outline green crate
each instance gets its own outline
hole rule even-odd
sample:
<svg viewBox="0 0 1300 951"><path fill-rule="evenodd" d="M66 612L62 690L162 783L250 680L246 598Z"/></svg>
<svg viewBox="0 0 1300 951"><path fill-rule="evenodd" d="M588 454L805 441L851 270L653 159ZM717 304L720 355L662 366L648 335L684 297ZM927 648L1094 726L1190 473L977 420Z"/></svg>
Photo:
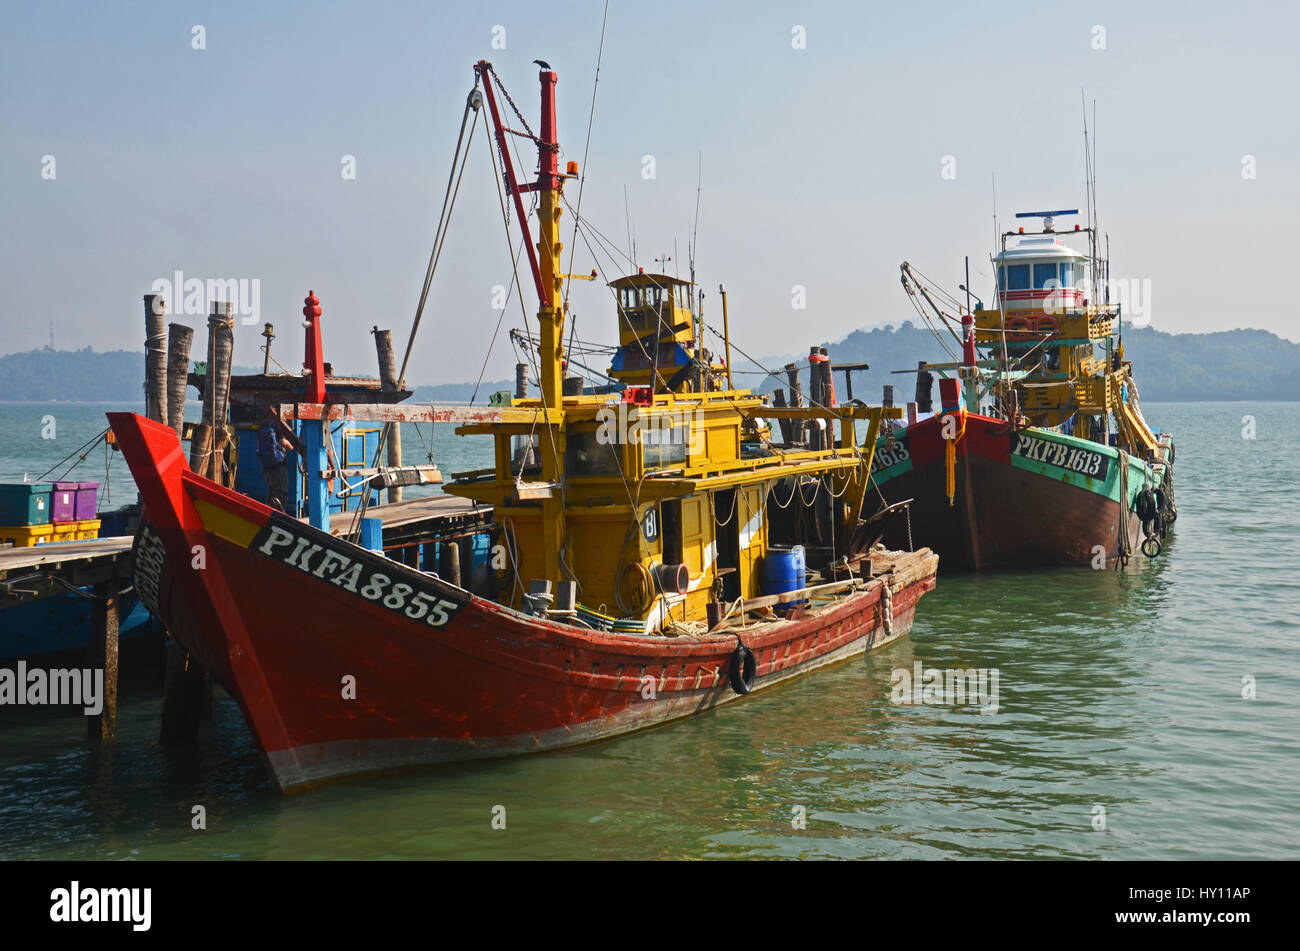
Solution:
<svg viewBox="0 0 1300 951"><path fill-rule="evenodd" d="M0 485L0 524L15 526L48 524L51 520L51 494L53 490L53 483L14 483Z"/></svg>

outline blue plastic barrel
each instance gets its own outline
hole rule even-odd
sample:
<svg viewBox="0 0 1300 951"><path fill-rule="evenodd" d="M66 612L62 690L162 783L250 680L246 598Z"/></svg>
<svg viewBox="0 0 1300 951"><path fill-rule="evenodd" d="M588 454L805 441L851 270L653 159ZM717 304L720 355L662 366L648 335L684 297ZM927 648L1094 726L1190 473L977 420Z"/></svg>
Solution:
<svg viewBox="0 0 1300 951"><path fill-rule="evenodd" d="M802 589L806 586L806 566L804 548L800 546L786 547L770 547L763 559L762 572L762 586L764 595L774 595Z"/></svg>

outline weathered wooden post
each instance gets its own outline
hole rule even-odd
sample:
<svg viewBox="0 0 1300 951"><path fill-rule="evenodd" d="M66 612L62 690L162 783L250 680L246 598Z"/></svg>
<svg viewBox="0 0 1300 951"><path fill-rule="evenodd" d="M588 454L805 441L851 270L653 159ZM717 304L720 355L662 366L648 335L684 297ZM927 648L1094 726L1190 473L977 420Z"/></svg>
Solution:
<svg viewBox="0 0 1300 951"><path fill-rule="evenodd" d="M456 541L444 541L441 545L441 562L439 568L439 577L448 582L459 587L461 582L460 547Z"/></svg>
<svg viewBox="0 0 1300 951"><path fill-rule="evenodd" d="M208 321L207 365L205 375L202 421L195 429L191 441L190 467L198 474L220 482L222 478L221 454L225 440L225 418L229 394L229 380L233 350L233 306L229 303L214 303Z"/></svg>
<svg viewBox="0 0 1300 951"><path fill-rule="evenodd" d="M382 391L391 392L400 388L390 330L380 330L376 325L373 329L376 344ZM402 443L400 423L386 423L384 433L388 466L395 467L402 465ZM394 485L387 489L389 504L402 501L402 486Z"/></svg>
<svg viewBox="0 0 1300 951"><path fill-rule="evenodd" d="M821 408L829 405L829 392L825 385L824 367L826 358L821 354L821 348L815 346L810 348L809 361L810 382L809 387L809 402L811 406ZM828 427L825 420L818 419L810 430L812 447L819 450L827 448Z"/></svg>
<svg viewBox="0 0 1300 951"><path fill-rule="evenodd" d="M517 363L515 370L515 398L519 399L523 399L527 397L528 389L528 367L526 363Z"/></svg>
<svg viewBox="0 0 1300 951"><path fill-rule="evenodd" d="M183 433L190 353L194 331L187 325L174 322L168 326L168 344L166 369L167 409L167 421L177 433L178 438L183 438Z"/></svg>
<svg viewBox="0 0 1300 951"><path fill-rule="evenodd" d="M233 358L233 331L234 325L233 302L218 302L212 304L212 313L208 320L212 339L212 362L208 368L213 396L211 417L208 421L212 438L211 469L210 478L222 484L227 484L224 453L228 436L227 427L230 386Z"/></svg>
<svg viewBox="0 0 1300 951"><path fill-rule="evenodd" d="M932 409L933 375L926 368L926 361L918 361L918 369L916 381L915 400L918 405L918 411L922 413L930 413Z"/></svg>
<svg viewBox="0 0 1300 951"><path fill-rule="evenodd" d="M211 682L203 665L193 658L180 644L173 640L167 647L160 743L164 746L176 746L195 742L205 711L210 715L211 707Z"/></svg>
<svg viewBox="0 0 1300 951"><path fill-rule="evenodd" d="M799 377L799 368L794 362L786 364L785 368L789 384L789 405L793 407L800 407L804 405L802 387ZM790 443L805 443L807 428L805 420L792 420Z"/></svg>
<svg viewBox="0 0 1300 951"><path fill-rule="evenodd" d="M167 424L166 369L165 300L159 295L144 295L146 334L146 382L145 389L146 417Z"/></svg>
<svg viewBox="0 0 1300 951"><path fill-rule="evenodd" d="M778 423L782 436L783 443L790 446L792 437L792 420L784 418L778 418ZM773 406L784 408L787 404L784 390L780 388L776 388L773 395Z"/></svg>
<svg viewBox="0 0 1300 951"><path fill-rule="evenodd" d="M93 591L97 598L92 611L92 629L89 647L89 664L92 670L103 669L102 709L100 713L87 717L87 738L94 740L110 739L115 735L118 682L119 614L119 582L115 579L96 584Z"/></svg>

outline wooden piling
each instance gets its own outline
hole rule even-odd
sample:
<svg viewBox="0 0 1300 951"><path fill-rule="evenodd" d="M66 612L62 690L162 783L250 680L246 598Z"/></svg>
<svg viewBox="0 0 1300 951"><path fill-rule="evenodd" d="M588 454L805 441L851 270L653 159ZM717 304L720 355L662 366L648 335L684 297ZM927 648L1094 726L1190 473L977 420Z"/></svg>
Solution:
<svg viewBox="0 0 1300 951"><path fill-rule="evenodd" d="M188 387L188 372L193 334L193 328L183 324L173 322L168 327L168 343L166 369L167 421L181 438L183 431L186 399Z"/></svg>
<svg viewBox="0 0 1300 951"><path fill-rule="evenodd" d="M144 295L146 335L146 369L145 394L146 416L151 419L166 424L168 420L167 413L167 346L165 330L165 300L159 295Z"/></svg>
<svg viewBox="0 0 1300 951"><path fill-rule="evenodd" d="M399 389L395 357L391 337L391 330L381 330L376 325L373 329L375 339L382 391L387 392ZM387 455L387 464L391 467L402 466L402 445L400 423L386 423L384 437ZM389 503L401 502L403 495L402 486L390 486L387 491Z"/></svg>
<svg viewBox="0 0 1300 951"><path fill-rule="evenodd" d="M820 347L824 400L825 405L830 409L837 405L833 376L833 363L830 358L826 347ZM836 432L834 424L831 420L827 420L824 431L824 447L828 449L835 448Z"/></svg>
<svg viewBox="0 0 1300 951"><path fill-rule="evenodd" d="M920 413L928 413L932 411L932 395L933 375L926 370L926 361L922 360L918 362L918 369L916 381L915 399Z"/></svg>
<svg viewBox="0 0 1300 951"><path fill-rule="evenodd" d="M526 398L528 394L528 367L526 363L517 363L515 370L515 398L522 399Z"/></svg>
<svg viewBox="0 0 1300 951"><path fill-rule="evenodd" d="M167 649L160 742L164 746L177 746L196 742L200 725L206 713L211 716L211 682L203 666L178 643L172 640Z"/></svg>
<svg viewBox="0 0 1300 951"><path fill-rule="evenodd" d="M202 417L202 423L195 428L191 443L190 467L197 473L218 482L224 482L223 452L226 433L225 425L229 399L230 377L233 353L233 304L217 302L212 304L212 310L208 320L207 362Z"/></svg>
<svg viewBox="0 0 1300 951"><path fill-rule="evenodd" d="M799 368L794 362L786 364L785 368L789 384L789 405L793 407L800 407L804 405L802 386L799 377ZM802 420L792 420L790 444L806 442L807 423Z"/></svg>
<svg viewBox="0 0 1300 951"><path fill-rule="evenodd" d="M455 541L441 543L441 561L438 574L440 578L456 586L461 586L460 548Z"/></svg>
<svg viewBox="0 0 1300 951"><path fill-rule="evenodd" d="M829 407L831 400L829 387L827 383L828 364L821 347L810 347L809 363L810 380L809 385L809 404L817 407ZM819 420L819 425L810 428L811 448L818 449L830 448L833 438L829 421Z"/></svg>
<svg viewBox="0 0 1300 951"><path fill-rule="evenodd" d="M118 686L119 612L119 584L117 580L108 580L94 585L94 593L98 599L93 606L91 639L89 645L89 662L91 669L103 669L102 708L99 714L87 717L87 738L93 740L111 739L115 736Z"/></svg>
<svg viewBox="0 0 1300 951"><path fill-rule="evenodd" d="M778 423L782 436L783 443L790 446L792 435L792 420L783 418L779 418ZM773 395L773 405L777 407L785 407L787 404L784 390L780 388L776 388Z"/></svg>

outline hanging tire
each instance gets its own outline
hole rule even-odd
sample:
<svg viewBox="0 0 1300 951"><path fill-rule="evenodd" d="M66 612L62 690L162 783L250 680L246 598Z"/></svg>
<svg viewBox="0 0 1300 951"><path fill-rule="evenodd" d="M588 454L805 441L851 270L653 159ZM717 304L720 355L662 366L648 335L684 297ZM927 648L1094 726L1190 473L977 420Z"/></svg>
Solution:
<svg viewBox="0 0 1300 951"><path fill-rule="evenodd" d="M1141 546L1142 553L1149 559L1153 559L1161 554L1162 550L1162 546L1159 538L1154 535L1146 537Z"/></svg>
<svg viewBox="0 0 1300 951"><path fill-rule="evenodd" d="M729 681L732 688L738 695L748 695L753 688L756 678L756 659L754 653L741 642L732 654L729 672Z"/></svg>

